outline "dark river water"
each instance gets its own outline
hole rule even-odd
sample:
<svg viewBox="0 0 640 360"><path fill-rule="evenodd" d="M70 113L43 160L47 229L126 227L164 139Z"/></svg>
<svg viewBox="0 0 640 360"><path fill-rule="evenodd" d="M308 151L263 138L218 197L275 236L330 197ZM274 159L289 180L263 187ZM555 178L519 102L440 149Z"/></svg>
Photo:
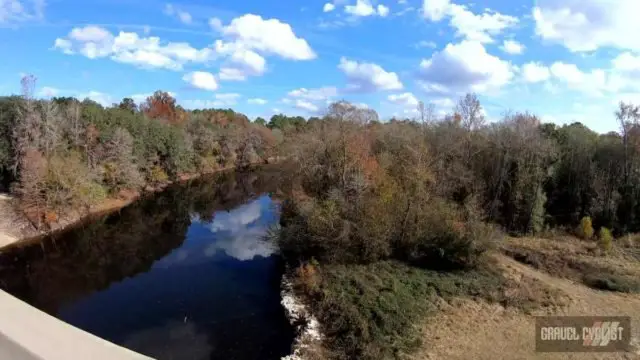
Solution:
<svg viewBox="0 0 640 360"><path fill-rule="evenodd" d="M162 193L145 198L113 215L102 218L33 245L0 254L0 287L17 297L60 319L105 339L133 350L160 359L277 359L290 353L294 333L280 304L280 281L282 266L273 246L262 238L269 227L278 222L277 205L272 196L281 186L280 174L274 169L267 168L248 173L231 172L183 185L172 186Z"/></svg>

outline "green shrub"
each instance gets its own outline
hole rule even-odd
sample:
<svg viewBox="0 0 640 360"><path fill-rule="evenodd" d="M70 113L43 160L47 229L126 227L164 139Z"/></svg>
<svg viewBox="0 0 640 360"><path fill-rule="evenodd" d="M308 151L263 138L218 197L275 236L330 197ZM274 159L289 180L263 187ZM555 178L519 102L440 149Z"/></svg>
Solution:
<svg viewBox="0 0 640 360"><path fill-rule="evenodd" d="M463 297L479 297L490 301L497 300L493 295L501 292L505 280L498 274L485 270L447 273L416 268L394 261L386 261L365 265L326 265L319 268L313 267L315 275L319 272L320 284L316 290L306 294L313 298L312 304L314 313L323 326L323 330L332 358L345 359L398 359L418 348L421 343L420 325L431 312L436 310L436 301L440 298L449 299Z"/></svg>
<svg viewBox="0 0 640 360"><path fill-rule="evenodd" d="M640 281L632 277L606 273L600 273L596 274L590 274L583 277L583 282L588 286L597 289L619 292L630 293L640 293Z"/></svg>
<svg viewBox="0 0 640 360"><path fill-rule="evenodd" d="M590 217L586 216L581 219L579 226L577 230L577 235L581 238L587 240L592 238L594 234L594 230L592 225L592 221Z"/></svg>
<svg viewBox="0 0 640 360"><path fill-rule="evenodd" d="M474 268L480 264L484 254L492 247L497 233L494 228L489 225L478 222L463 223L459 222L444 222L440 224L433 224L430 228L418 241L411 250L409 261L423 267L444 269Z"/></svg>
<svg viewBox="0 0 640 360"><path fill-rule="evenodd" d="M163 183L167 181L168 180L168 176L166 172L160 166L156 165L152 166L149 172L148 178L149 182L153 183L154 184Z"/></svg>
<svg viewBox="0 0 640 360"><path fill-rule="evenodd" d="M598 235L598 244L601 250L606 253L610 252L612 248L613 242L613 237L610 230L605 227L601 227L601 228Z"/></svg>

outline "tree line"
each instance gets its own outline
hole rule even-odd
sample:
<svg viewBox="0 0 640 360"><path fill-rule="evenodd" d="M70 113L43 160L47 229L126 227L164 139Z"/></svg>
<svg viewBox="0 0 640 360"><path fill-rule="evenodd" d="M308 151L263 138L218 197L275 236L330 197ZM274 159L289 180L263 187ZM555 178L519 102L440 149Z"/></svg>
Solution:
<svg viewBox="0 0 640 360"><path fill-rule="evenodd" d="M19 206L38 227L54 220L67 210L82 208L102 201L123 191L138 191L144 187L161 185L188 175L211 172L218 169L266 162L276 154L285 132L278 127L286 128L291 121L289 117L277 116L269 124L252 122L245 115L229 109L205 109L189 111L181 107L169 93L158 90L139 105L131 98L124 98L120 103L105 107L89 99L81 100L69 97L55 97L49 100L34 98L35 78L27 75L22 82L22 95L0 97L0 190L12 192L19 201Z"/></svg>
<svg viewBox="0 0 640 360"><path fill-rule="evenodd" d="M409 338L415 325L412 321L423 314L418 300L453 289L444 280L454 276L456 287L483 278L483 284L469 293L503 293L504 279L485 255L502 240L501 229L513 235L539 235L559 227L591 240L597 231L603 253L611 248L611 228L615 235L640 231L640 109L636 106L622 103L615 115L622 131L599 134L578 123L560 126L542 123L538 117L528 112L508 112L498 122L487 122L478 96L468 94L460 99L451 113L441 118L434 116L433 108L420 105L416 119L396 119L381 123L375 111L340 102L330 105L325 115L289 133L281 149L297 170L296 179L282 206L280 228L271 234L291 268L289 275L296 292L304 296L313 314L322 322L323 338L331 358L342 359L400 358L402 341ZM425 293L416 291L426 285Z"/></svg>

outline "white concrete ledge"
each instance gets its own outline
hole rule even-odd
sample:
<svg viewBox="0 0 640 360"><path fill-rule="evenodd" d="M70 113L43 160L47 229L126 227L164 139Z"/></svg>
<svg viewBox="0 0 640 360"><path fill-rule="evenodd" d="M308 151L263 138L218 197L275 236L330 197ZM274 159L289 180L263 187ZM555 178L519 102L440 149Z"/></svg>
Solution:
<svg viewBox="0 0 640 360"><path fill-rule="evenodd" d="M153 360L148 357L116 345L63 322L39 310L0 290L0 359L23 360L83 360L87 359L96 360Z"/></svg>

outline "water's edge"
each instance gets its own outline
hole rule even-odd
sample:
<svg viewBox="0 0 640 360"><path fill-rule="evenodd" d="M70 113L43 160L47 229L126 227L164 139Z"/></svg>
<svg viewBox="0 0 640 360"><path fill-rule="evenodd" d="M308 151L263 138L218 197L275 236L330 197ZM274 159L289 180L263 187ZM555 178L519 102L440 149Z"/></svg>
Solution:
<svg viewBox="0 0 640 360"><path fill-rule="evenodd" d="M321 328L319 322L302 301L300 297L296 295L287 271L285 271L281 281L281 303L285 310L287 317L296 330L296 336L292 345L292 353L280 359L283 360L304 360L306 352L314 352L314 348L318 348L322 338Z"/></svg>
<svg viewBox="0 0 640 360"><path fill-rule="evenodd" d="M22 226L23 230L17 234L3 230L4 226L0 226L0 246L0 251L7 250L11 248L25 246L39 241L54 234L66 231L74 227L101 217L112 214L136 202L145 196L164 191L169 186L185 183L205 176L209 176L230 171L236 171L241 168L237 166L230 166L210 171L185 175L174 181L167 181L154 187L148 186L123 198L110 198L85 210L73 209L68 214L51 225L49 230L31 228L26 231L23 229L27 226ZM270 165L282 160L278 159L278 161L269 163L255 163L247 165L249 168L262 165ZM24 215L21 221L25 222L29 222Z"/></svg>

